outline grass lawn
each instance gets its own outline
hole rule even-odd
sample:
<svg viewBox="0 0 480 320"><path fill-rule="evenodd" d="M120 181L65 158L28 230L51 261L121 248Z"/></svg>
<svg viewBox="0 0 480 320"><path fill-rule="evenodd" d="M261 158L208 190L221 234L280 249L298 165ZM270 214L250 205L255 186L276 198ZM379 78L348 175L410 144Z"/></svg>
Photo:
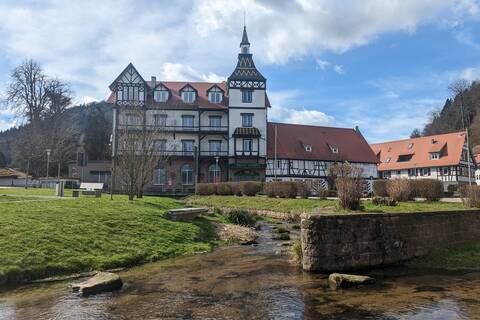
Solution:
<svg viewBox="0 0 480 320"><path fill-rule="evenodd" d="M133 265L169 257L211 250L215 244L213 227L210 222L204 219L197 219L194 223L172 222L162 217L166 209L181 207L178 203L168 198L146 197L140 200L130 201L124 196L115 196L113 202L106 194L101 198L88 197L55 199L40 196L52 196L54 191L45 189L32 189L26 190L21 189L0 189L0 217L0 284L13 284L49 276L100 269L106 269Z"/></svg>
<svg viewBox="0 0 480 320"><path fill-rule="evenodd" d="M307 212L313 212L318 208L325 208L329 209L333 212L341 212L337 207L335 200L296 199L290 199L270 198L262 196L251 197L221 196L192 196L187 198L187 202L192 205L196 205L216 207L230 207L247 209L268 210L282 212L296 213ZM449 210L458 210L465 209L464 205L460 203L428 202L402 202L393 207L389 206L380 206L374 205L369 201L363 201L364 211L367 212L411 212Z"/></svg>
<svg viewBox="0 0 480 320"><path fill-rule="evenodd" d="M473 242L468 244L447 248L434 250L431 254L414 260L409 263L409 266L418 267L449 269L457 269L480 270L480 242Z"/></svg>

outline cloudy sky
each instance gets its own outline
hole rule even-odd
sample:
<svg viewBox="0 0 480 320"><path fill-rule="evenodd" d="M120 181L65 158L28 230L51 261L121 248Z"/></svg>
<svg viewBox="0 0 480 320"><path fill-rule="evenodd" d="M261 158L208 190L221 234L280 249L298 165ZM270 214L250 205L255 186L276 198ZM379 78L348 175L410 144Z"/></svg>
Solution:
<svg viewBox="0 0 480 320"><path fill-rule="evenodd" d="M314 0L281 1L277 0L141 1L92 1L37 1L1 0L0 5L0 89L5 89L11 69L29 57L39 61L47 73L65 80L71 84L78 102L106 99L108 86L129 62L133 63L146 79L155 74L157 79L222 81L235 67L245 11L249 37L257 66L267 79L268 93L273 106L269 114L269 120L298 123L350 127L358 126L370 142L407 137L414 127L423 127L431 112L440 108L449 95L448 84L457 78L480 79L480 2L473 0ZM0 110L0 131L15 124L15 120L8 110Z"/></svg>

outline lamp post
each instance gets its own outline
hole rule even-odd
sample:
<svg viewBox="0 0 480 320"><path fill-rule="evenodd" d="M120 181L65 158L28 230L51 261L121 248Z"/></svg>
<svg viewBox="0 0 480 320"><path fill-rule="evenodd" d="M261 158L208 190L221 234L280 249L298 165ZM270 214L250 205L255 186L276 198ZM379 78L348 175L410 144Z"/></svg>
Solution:
<svg viewBox="0 0 480 320"><path fill-rule="evenodd" d="M219 182L218 181L219 165L218 167L219 157L217 156L215 156L216 165L215 170L215 183Z"/></svg>
<svg viewBox="0 0 480 320"><path fill-rule="evenodd" d="M47 149L45 150L47 154L47 166L46 170L47 168L46 174L47 180L49 176L49 165L50 159L51 149Z"/></svg>

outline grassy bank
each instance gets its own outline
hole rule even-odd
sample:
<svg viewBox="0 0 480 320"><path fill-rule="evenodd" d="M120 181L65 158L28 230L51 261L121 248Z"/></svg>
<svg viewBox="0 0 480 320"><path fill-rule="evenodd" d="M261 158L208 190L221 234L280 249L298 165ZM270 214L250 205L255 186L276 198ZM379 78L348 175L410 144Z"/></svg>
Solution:
<svg viewBox="0 0 480 320"><path fill-rule="evenodd" d="M140 200L130 201L124 196L116 196L112 202L107 195L101 198L81 197L77 199L67 198L58 200L47 197L53 195L53 190L37 189L28 190L20 189L0 189L0 218L0 283L17 283L49 276L99 269L106 269L133 265L164 258L197 252L212 250L214 243L214 231L209 221L200 218L194 223L172 222L163 218L164 210L180 207L174 200L166 198L146 197Z"/></svg>
<svg viewBox="0 0 480 320"><path fill-rule="evenodd" d="M440 249L435 250L430 254L424 257L416 259L410 262L409 266L415 267L440 269L471 270L480 270L480 242L471 242L463 245Z"/></svg>
<svg viewBox="0 0 480 320"><path fill-rule="evenodd" d="M186 199L189 204L216 207L227 207L262 210L267 210L292 213L313 212L319 209L328 209L327 211L337 212L336 200L294 199L288 199L270 198L262 196L250 197L222 196L192 196ZM364 212L410 212L433 211L456 210L465 209L464 205L460 203L426 202L402 202L395 206L378 206L371 203L371 201L363 201Z"/></svg>

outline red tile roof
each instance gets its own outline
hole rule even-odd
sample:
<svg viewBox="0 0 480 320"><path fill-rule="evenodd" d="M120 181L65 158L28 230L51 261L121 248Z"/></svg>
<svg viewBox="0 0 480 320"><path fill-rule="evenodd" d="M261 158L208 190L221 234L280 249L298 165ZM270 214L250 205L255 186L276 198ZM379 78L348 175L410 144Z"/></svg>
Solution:
<svg viewBox="0 0 480 320"><path fill-rule="evenodd" d="M275 158L275 141L277 141L277 146L276 157L280 159L297 159L347 162L378 163L377 159L362 134L354 129L291 124L277 123L267 123L267 150L268 158ZM311 146L311 151L306 151L306 146ZM277 129L277 139L275 139L275 126ZM332 148L338 150L338 153L333 153Z"/></svg>
<svg viewBox="0 0 480 320"><path fill-rule="evenodd" d="M378 169L379 171L390 170L396 170L412 168L431 167L454 165L459 165L466 136L464 132L453 133L393 141L375 144L371 144L372 149L379 158L380 162ZM411 160L403 162L398 162L398 156L412 154ZM430 152L440 152L440 158L435 160L430 159Z"/></svg>
<svg viewBox="0 0 480 320"><path fill-rule="evenodd" d="M0 178L25 178L26 176L26 174L25 173L15 169L11 168L0 168Z"/></svg>
<svg viewBox="0 0 480 320"><path fill-rule="evenodd" d="M210 109L218 109L223 110L227 108L228 104L228 90L226 82L215 83L211 82L188 82L166 81L157 81L155 86L161 85L165 86L171 93L167 102L156 102L150 92L147 97L147 102L150 106L165 107L196 107ZM181 98L180 90L187 85L189 85L197 91L197 98L196 102L192 104L184 103ZM222 102L218 104L210 102L208 98L208 90L214 86L216 86L224 91L224 98ZM113 91L107 99L107 103L115 103L116 99ZM152 91L154 85L152 81L145 81ZM270 108L270 104L267 94L266 97L266 106Z"/></svg>

